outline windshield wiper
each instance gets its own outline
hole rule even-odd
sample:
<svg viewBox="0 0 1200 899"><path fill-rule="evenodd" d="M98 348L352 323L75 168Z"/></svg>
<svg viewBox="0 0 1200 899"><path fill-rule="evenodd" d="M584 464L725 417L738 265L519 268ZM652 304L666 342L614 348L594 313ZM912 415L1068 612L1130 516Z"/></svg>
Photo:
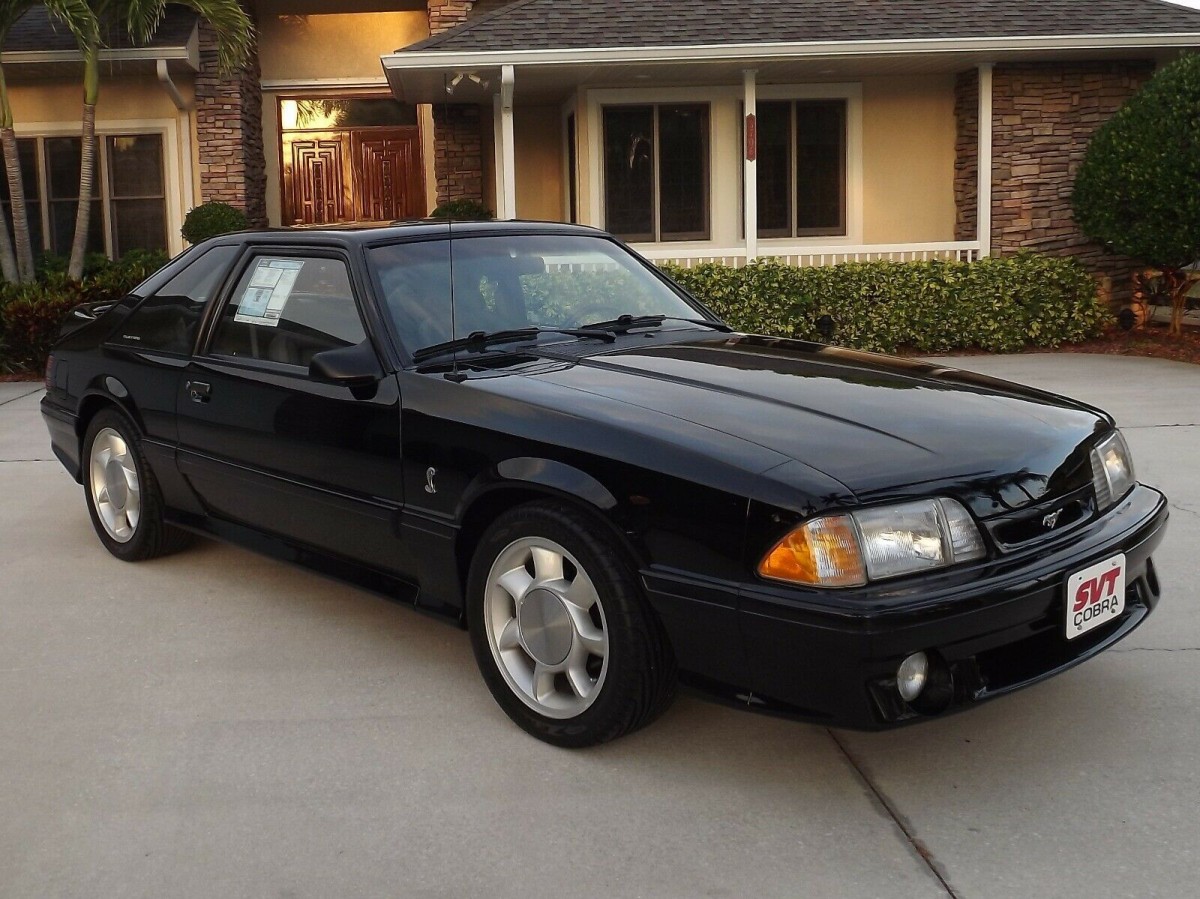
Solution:
<svg viewBox="0 0 1200 899"><path fill-rule="evenodd" d="M624 334L635 328L652 327L660 326L666 321L680 322L702 326L725 333L730 333L733 329L724 323L698 318L687 318L659 315L645 315L635 316L626 314L612 320L586 324L584 328L599 328L619 335Z"/></svg>
<svg viewBox="0 0 1200 899"><path fill-rule="evenodd" d="M576 337L597 339L610 343L615 341L616 335L613 330L593 327L580 328L527 327L489 332L475 331L465 337L432 345L415 351L413 355L414 362L420 362L458 350L468 350L481 351L494 344L526 340L544 333L559 334Z"/></svg>

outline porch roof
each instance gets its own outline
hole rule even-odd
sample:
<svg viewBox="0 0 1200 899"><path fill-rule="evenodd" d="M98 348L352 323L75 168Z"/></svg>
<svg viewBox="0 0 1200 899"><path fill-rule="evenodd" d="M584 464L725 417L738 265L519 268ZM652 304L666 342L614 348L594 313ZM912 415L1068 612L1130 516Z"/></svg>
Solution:
<svg viewBox="0 0 1200 899"><path fill-rule="evenodd" d="M1200 47L1200 12L1159 0L1013 0L985 4L970 0L747 0L571 0L516 0L505 5L480 0L479 13L456 28L383 57L383 66L394 92L408 102L481 103L496 92L502 66L514 66L519 102L548 102L562 99L579 86L740 84L743 69L756 69L761 83L857 78L869 74L889 75L959 71L987 62L1122 58L1168 58L1179 50ZM475 72L477 79L457 78Z"/></svg>

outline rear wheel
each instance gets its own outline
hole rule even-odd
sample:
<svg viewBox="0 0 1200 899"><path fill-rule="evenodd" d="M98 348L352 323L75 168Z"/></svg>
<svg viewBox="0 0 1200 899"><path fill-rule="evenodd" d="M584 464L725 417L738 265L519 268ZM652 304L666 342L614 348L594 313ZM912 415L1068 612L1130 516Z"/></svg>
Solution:
<svg viewBox="0 0 1200 899"><path fill-rule="evenodd" d="M513 510L496 521L483 536L472 563L468 587L468 622L477 663L495 699L515 723L541 740L564 747L580 747L612 740L653 720L674 698L675 662L660 625L642 595L635 571L614 539L599 530L587 516L560 504L536 503Z"/></svg>
<svg viewBox="0 0 1200 899"><path fill-rule="evenodd" d="M87 505L95 529L101 541L114 556L126 561L139 561L172 552L186 544L190 535L165 523L163 519L164 505L158 484L142 453L135 428L124 415L114 409L103 409L91 420L84 439L84 477Z"/></svg>

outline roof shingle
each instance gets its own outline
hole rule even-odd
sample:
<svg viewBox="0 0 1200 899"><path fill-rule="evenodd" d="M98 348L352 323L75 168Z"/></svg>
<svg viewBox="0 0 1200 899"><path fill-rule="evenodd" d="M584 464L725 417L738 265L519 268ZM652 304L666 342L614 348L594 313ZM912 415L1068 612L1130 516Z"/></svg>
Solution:
<svg viewBox="0 0 1200 899"><path fill-rule="evenodd" d="M42 6L34 6L13 25L3 46L4 52L73 51L77 49L76 41L66 27L56 20L52 19ZM182 47L187 45L197 21L197 14L183 7L170 5L163 20L154 37L146 47ZM135 46L124 28L107 28L105 35L105 47L123 49Z"/></svg>
<svg viewBox="0 0 1200 899"><path fill-rule="evenodd" d="M475 15L462 25L399 51L485 51L747 44L764 42L797 43L1097 35L1200 34L1200 12L1159 0L1005 0L988 4L974 0L694 0L517 0L501 5L500 0L480 0Z"/></svg>

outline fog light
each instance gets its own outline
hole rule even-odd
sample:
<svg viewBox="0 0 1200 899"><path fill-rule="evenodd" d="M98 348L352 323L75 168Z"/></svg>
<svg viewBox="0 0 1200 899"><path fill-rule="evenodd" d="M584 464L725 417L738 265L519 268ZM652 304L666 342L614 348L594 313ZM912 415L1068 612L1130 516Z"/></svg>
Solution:
<svg viewBox="0 0 1200 899"><path fill-rule="evenodd" d="M929 668L928 658L924 652L917 652L904 659L897 671L897 687L901 697L906 702L912 702L920 695L926 684Z"/></svg>

